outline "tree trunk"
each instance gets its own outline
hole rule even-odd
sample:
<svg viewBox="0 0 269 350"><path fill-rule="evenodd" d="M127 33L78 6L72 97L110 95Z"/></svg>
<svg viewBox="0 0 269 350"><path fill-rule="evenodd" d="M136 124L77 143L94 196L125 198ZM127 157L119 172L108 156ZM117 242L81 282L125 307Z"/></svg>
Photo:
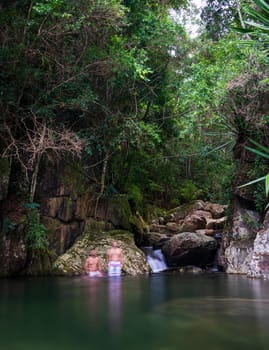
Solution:
<svg viewBox="0 0 269 350"><path fill-rule="evenodd" d="M109 148L106 152L105 157L103 163L101 178L100 183L100 191L96 200L95 211L95 219L97 215L97 213L99 202L104 192L105 186L105 181L107 166L109 158L110 153L110 149Z"/></svg>

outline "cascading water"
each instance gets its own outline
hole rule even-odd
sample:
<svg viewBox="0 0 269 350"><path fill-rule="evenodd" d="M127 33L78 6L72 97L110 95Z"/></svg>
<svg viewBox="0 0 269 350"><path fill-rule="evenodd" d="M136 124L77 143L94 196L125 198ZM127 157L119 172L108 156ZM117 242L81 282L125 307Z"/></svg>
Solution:
<svg viewBox="0 0 269 350"><path fill-rule="evenodd" d="M219 255L221 246L222 234L223 233L218 233L214 235L215 240L216 238L217 244L217 248L214 259L212 266L210 269L211 272L218 272L219 270L218 264L219 260Z"/></svg>
<svg viewBox="0 0 269 350"><path fill-rule="evenodd" d="M163 271L168 269L168 267L166 263L162 252L161 249L158 249L154 250L153 247L146 247L142 249L144 250L146 254L147 260L151 268L153 273L155 273Z"/></svg>

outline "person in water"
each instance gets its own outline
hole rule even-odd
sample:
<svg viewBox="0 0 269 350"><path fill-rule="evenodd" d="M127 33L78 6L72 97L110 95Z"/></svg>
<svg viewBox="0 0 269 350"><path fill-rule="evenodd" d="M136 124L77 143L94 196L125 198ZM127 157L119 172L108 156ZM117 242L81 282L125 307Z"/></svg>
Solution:
<svg viewBox="0 0 269 350"><path fill-rule="evenodd" d="M85 262L84 269L89 276L90 277L100 277L103 275L101 271L100 260L100 258L96 256L96 252L93 248L90 252L90 253Z"/></svg>
<svg viewBox="0 0 269 350"><path fill-rule="evenodd" d="M111 248L107 251L108 269L108 276L120 276L123 265L124 259L122 249L118 247L117 242L113 240Z"/></svg>

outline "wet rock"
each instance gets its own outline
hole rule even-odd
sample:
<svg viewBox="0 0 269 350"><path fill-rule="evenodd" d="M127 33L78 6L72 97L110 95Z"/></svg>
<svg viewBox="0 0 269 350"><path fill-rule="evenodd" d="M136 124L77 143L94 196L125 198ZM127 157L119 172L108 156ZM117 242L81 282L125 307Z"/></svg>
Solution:
<svg viewBox="0 0 269 350"><path fill-rule="evenodd" d="M164 245L162 249L163 253L166 258L168 265L185 266L190 265L201 266L205 266L213 262L215 255L217 247L217 243L215 239L206 235L197 233L189 232L184 232L174 236L168 241Z"/></svg>
<svg viewBox="0 0 269 350"><path fill-rule="evenodd" d="M249 239L248 240L244 240L232 241L225 251L226 268L226 272L228 273L235 274L246 274L249 270L252 258L253 250L253 240Z"/></svg>
<svg viewBox="0 0 269 350"><path fill-rule="evenodd" d="M195 266L186 266L179 268L179 272L183 273L196 274L200 274L204 273L204 270L202 268Z"/></svg>

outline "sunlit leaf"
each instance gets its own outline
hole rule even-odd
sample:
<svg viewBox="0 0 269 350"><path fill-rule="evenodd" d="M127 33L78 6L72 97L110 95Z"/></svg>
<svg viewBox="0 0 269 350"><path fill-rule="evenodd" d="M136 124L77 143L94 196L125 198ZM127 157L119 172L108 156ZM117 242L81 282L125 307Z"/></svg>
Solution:
<svg viewBox="0 0 269 350"><path fill-rule="evenodd" d="M269 173L268 173L265 178L265 187L266 197L268 197L269 189Z"/></svg>
<svg viewBox="0 0 269 350"><path fill-rule="evenodd" d="M263 176L263 177L256 179L240 186L238 186L238 188L242 188L256 183L261 181L265 180L266 176Z"/></svg>

